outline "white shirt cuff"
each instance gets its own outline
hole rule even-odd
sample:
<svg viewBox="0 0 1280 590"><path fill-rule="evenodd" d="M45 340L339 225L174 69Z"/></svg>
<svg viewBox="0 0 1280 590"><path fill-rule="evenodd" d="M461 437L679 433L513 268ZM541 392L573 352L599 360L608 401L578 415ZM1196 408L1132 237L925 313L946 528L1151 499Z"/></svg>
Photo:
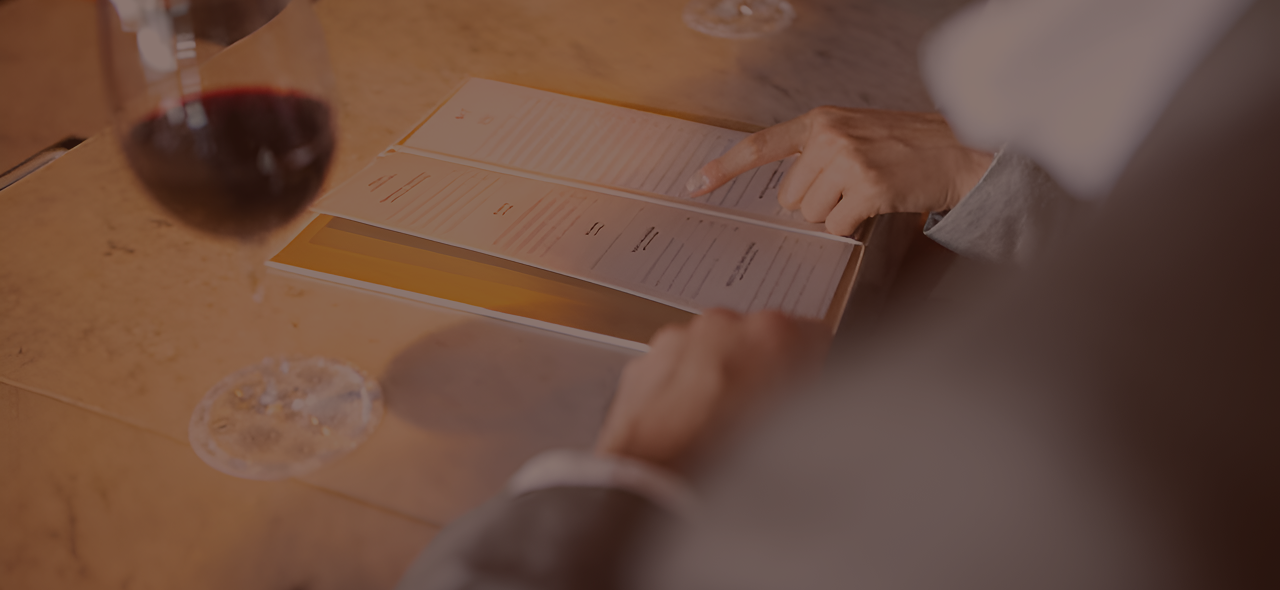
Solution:
<svg viewBox="0 0 1280 590"><path fill-rule="evenodd" d="M638 495L678 515L690 516L695 508L695 497L688 485L673 474L644 462L620 456L599 454L586 451L565 449L544 452L528 460L509 481L508 491L512 496L553 487L594 487L624 490Z"/></svg>
<svg viewBox="0 0 1280 590"><path fill-rule="evenodd" d="M1001 146L993 155L992 161L979 180L959 202L955 208L963 207L969 196L979 191L980 187L984 187L988 177L995 168L1005 151L1005 146ZM927 234L945 219L950 210L937 211L929 212L923 232Z"/></svg>

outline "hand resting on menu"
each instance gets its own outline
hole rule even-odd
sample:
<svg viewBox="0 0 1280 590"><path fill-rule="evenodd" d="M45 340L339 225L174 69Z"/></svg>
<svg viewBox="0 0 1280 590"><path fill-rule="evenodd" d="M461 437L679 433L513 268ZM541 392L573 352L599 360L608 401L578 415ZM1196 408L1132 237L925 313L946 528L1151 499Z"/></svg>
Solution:
<svg viewBox="0 0 1280 590"><path fill-rule="evenodd" d="M649 353L630 362L623 371L616 396L597 443L597 452L636 458L678 472L687 458L704 440L759 395L794 381L821 366L831 336L827 327L819 323L794 319L772 310L744 315L724 310L711 310L686 324L665 326L651 340Z"/></svg>

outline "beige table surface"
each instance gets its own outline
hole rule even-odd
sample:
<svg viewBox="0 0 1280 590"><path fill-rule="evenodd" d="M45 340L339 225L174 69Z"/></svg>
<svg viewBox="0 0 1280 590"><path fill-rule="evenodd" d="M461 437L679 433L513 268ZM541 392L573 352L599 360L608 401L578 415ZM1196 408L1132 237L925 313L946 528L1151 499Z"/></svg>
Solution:
<svg viewBox="0 0 1280 590"><path fill-rule="evenodd" d="M387 588L442 524L491 495L520 462L544 448L589 443L598 425L627 352L444 309L284 274L270 275L265 303L253 305L237 272L236 248L175 226L138 188L109 137L97 136L41 171L0 193L0 588ZM685 28L679 18L683 0L318 0L339 86L340 146L330 185L358 171L464 77L479 76L578 95L766 126L823 104L926 110L931 106L915 71L915 48L923 32L957 6L957 1L794 0L800 17L791 29L773 38L748 42L710 39ZM355 453L300 479L269 483L233 479L203 465L185 442L189 414L206 389L234 368L280 351L348 358L382 380L389 408L380 430Z"/></svg>

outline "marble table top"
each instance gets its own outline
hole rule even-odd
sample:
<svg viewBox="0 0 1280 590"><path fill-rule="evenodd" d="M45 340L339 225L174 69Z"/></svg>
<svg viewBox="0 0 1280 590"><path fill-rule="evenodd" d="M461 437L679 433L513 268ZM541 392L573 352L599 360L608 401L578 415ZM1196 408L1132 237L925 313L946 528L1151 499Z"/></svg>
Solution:
<svg viewBox="0 0 1280 590"><path fill-rule="evenodd" d="M629 352L418 303L286 274L268 275L265 302L254 304L239 273L238 246L198 235L172 222L138 187L111 138L99 135L0 195L0 588L75 587L388 588L439 526L490 496L524 459L543 449L591 442ZM799 18L789 31L751 42L713 39L687 29L679 19L683 0L616 1L582 0L318 0L338 83L340 143L330 186L359 170L466 76L484 77L581 96L766 126L823 104L923 110L932 108L914 67L916 46L924 32L958 5L956 0L794 0ZM379 430L359 450L303 478L271 483L237 480L204 466L185 442L190 412L208 387L241 365L284 351L348 359L381 379L389 410Z"/></svg>

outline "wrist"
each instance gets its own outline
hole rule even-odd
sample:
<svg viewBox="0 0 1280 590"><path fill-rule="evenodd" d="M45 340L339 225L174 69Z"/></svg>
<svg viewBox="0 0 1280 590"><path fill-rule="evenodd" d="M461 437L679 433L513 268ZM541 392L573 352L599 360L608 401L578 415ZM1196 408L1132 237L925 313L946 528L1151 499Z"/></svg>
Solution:
<svg viewBox="0 0 1280 590"><path fill-rule="evenodd" d="M954 175L948 209L955 208L979 184L993 164L995 157L993 153L967 148L963 148L963 153L960 158L956 173Z"/></svg>

